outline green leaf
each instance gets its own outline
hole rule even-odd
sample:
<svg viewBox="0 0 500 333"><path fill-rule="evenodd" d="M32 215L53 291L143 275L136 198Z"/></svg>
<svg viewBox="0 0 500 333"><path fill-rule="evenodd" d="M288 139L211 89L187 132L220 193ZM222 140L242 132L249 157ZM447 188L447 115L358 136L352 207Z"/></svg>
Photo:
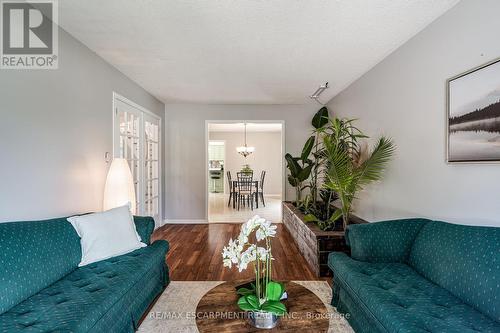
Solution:
<svg viewBox="0 0 500 333"><path fill-rule="evenodd" d="M268 300L273 301L278 301L280 300L282 295L283 295L284 290L281 284L278 283L273 281L271 281L267 284L266 291L266 295Z"/></svg>
<svg viewBox="0 0 500 333"><path fill-rule="evenodd" d="M322 230L325 230L328 225L328 224L323 221L318 221L317 223L318 227Z"/></svg>
<svg viewBox="0 0 500 333"><path fill-rule="evenodd" d="M244 311L252 311L259 310L259 307L254 307L250 302L249 304L247 297L249 296L243 296L241 297L240 297L237 303L240 309ZM256 298L255 295L254 297Z"/></svg>
<svg viewBox="0 0 500 333"><path fill-rule="evenodd" d="M237 303L240 309L244 311L253 311L258 310L260 309L259 305L259 301L255 295L246 295L248 296L244 296L240 297Z"/></svg>
<svg viewBox="0 0 500 333"><path fill-rule="evenodd" d="M297 177L300 182L302 182L308 179L311 173L311 172L313 165L308 165L307 167L303 168L300 172Z"/></svg>
<svg viewBox="0 0 500 333"><path fill-rule="evenodd" d="M327 107L322 107L321 109L317 111L312 120L312 126L316 129L322 128L322 127L326 125L329 121L328 116L329 118L329 113Z"/></svg>
<svg viewBox="0 0 500 333"><path fill-rule="evenodd" d="M308 214L304 216L304 221L307 222L317 222L320 220L314 215L312 214Z"/></svg>
<svg viewBox="0 0 500 333"><path fill-rule="evenodd" d="M311 136L306 142L303 148L301 155L301 160L305 161L309 159L308 158L311 152L315 142L315 137L313 136Z"/></svg>
<svg viewBox="0 0 500 333"><path fill-rule="evenodd" d="M330 216L329 221L333 222L340 218L343 214L342 210L340 209L338 209Z"/></svg>
<svg viewBox="0 0 500 333"><path fill-rule="evenodd" d="M237 290L237 294L240 295L246 296L247 295L255 294L255 289L243 288L241 288Z"/></svg>
<svg viewBox="0 0 500 333"><path fill-rule="evenodd" d="M279 315L283 315L287 312L285 305L279 301L269 301L271 300L267 301L261 306L261 310Z"/></svg>
<svg viewBox="0 0 500 333"><path fill-rule="evenodd" d="M259 309L260 307L260 303L256 295L253 294L245 296L247 302L256 309Z"/></svg>
<svg viewBox="0 0 500 333"><path fill-rule="evenodd" d="M292 175L288 175L288 180L291 186L296 187L298 186L298 180L294 177Z"/></svg>
<svg viewBox="0 0 500 333"><path fill-rule="evenodd" d="M338 193L341 198L342 196L353 182L354 171L353 168L353 162L349 153L343 146L339 144L334 140L327 137L324 139L325 149L327 154L328 166L326 177L325 187L330 189Z"/></svg>
<svg viewBox="0 0 500 333"><path fill-rule="evenodd" d="M365 185L369 184L370 182L377 181L381 179L384 171L387 167L389 162L392 158L394 154L395 150L395 146L391 139L383 137L381 137L378 141L373 150L371 154L362 164L357 175L358 182L360 189Z"/></svg>
<svg viewBox="0 0 500 333"><path fill-rule="evenodd" d="M285 156L285 158L287 162L287 167L290 171L292 176L296 178L301 171L302 169L295 159L288 153Z"/></svg>

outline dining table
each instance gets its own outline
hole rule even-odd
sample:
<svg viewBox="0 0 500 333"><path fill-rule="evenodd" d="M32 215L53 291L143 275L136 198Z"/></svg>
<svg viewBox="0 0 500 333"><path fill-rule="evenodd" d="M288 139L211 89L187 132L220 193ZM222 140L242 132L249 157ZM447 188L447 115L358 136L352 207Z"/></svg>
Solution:
<svg viewBox="0 0 500 333"><path fill-rule="evenodd" d="M255 198L256 208L259 208L259 180L253 180L252 183L253 183L255 187L255 191L256 195ZM232 193L235 193L238 187L238 180L233 180L232 183L232 190L231 188ZM233 197L233 209L237 208L236 207L236 201Z"/></svg>

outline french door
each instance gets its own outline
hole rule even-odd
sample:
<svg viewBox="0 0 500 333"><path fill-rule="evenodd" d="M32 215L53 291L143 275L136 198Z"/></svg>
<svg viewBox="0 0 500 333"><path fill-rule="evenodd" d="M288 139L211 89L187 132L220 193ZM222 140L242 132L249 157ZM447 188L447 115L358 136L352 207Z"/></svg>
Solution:
<svg viewBox="0 0 500 333"><path fill-rule="evenodd" d="M114 157L126 159L130 167L134 183L136 198L137 215L143 215L152 216L155 220L157 226L160 226L160 216L161 212L160 203L161 178L160 167L161 131L160 122L160 118L132 102L118 95L115 95L114 102L114 136L113 145Z"/></svg>
<svg viewBox="0 0 500 333"><path fill-rule="evenodd" d="M145 150L144 153L144 164L145 168L144 177L144 213L154 217L157 222L159 217L160 191L160 156L159 152L160 142L160 123L158 118L153 117L150 115L143 114L144 122L144 139L143 146Z"/></svg>

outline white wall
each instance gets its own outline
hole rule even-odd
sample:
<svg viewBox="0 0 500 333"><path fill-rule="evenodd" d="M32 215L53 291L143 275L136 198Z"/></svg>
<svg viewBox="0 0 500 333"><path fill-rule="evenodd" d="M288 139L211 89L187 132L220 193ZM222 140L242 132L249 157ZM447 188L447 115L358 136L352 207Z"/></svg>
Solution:
<svg viewBox="0 0 500 333"><path fill-rule="evenodd" d="M367 134L374 136L383 133L394 138L398 147L397 154L384 180L362 193L356 207L357 214L370 220L415 216L421 216L468 224L500 225L500 164L480 165L446 165L445 160L445 83L446 79L500 56L500 45L498 41L500 0L464 0L437 20L341 93L329 103L330 110L340 115L360 119L358 124Z"/></svg>
<svg viewBox="0 0 500 333"><path fill-rule="evenodd" d="M255 147L255 152L245 158L236 152L236 147L243 145L243 132L210 132L209 135L210 140L225 140L225 178L227 171L231 171L231 174L234 180L244 164L249 164L254 172L254 179L260 180L260 175L262 170L266 171L266 175L264 185L264 193L267 194L281 195L283 183L282 184L283 175L282 162L284 153L281 150L281 142L282 144L281 132L247 132L247 145ZM228 193L228 185L226 177L225 180L225 192Z"/></svg>
<svg viewBox="0 0 500 333"><path fill-rule="evenodd" d="M164 105L60 28L59 33L59 70L0 70L0 221L5 221L48 218L98 210L102 209L102 198L105 179L108 167L104 159L105 152L112 152L112 92L115 91L164 118Z"/></svg>
<svg viewBox="0 0 500 333"><path fill-rule="evenodd" d="M166 178L167 189L165 217L170 220L206 220L206 205L205 146L205 120L248 120L285 120L285 151L298 155L311 131L310 121L313 115L320 107L312 103L307 105L211 105L189 104L166 105ZM293 190L287 183L287 190L286 197L293 199Z"/></svg>

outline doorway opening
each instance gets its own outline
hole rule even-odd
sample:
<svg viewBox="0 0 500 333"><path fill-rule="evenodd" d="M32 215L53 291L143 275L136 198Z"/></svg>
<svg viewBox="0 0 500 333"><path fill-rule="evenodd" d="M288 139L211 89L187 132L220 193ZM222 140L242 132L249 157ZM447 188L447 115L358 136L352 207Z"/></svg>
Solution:
<svg viewBox="0 0 500 333"><path fill-rule="evenodd" d="M255 121L206 121L206 157L207 219L209 223L240 223L245 222L253 216L258 215L277 224L282 221L282 208L281 203L284 198L285 188L284 173L284 121Z"/></svg>

